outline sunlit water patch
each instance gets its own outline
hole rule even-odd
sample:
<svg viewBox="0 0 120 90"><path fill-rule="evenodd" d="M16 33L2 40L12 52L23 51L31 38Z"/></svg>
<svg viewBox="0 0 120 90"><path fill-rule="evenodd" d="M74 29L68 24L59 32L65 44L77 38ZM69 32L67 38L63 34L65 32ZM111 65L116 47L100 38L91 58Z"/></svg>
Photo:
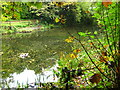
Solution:
<svg viewBox="0 0 120 90"><path fill-rule="evenodd" d="M13 76L10 78L8 78L4 80L5 79L2 80L3 84L2 83L2 88L8 88L7 84L10 86L8 87L15 88L16 88L20 86L21 87L26 87L24 86L28 85L28 88L36 88L41 87L37 85L40 83L44 83L57 82L58 80L57 76L53 73L53 70L57 70L57 66L59 66L57 64L55 65L51 68L46 70L47 69L43 69L42 71L43 72L39 74L35 74L34 70L28 70L27 68L22 72L19 74L15 73L11 75ZM12 79L12 83L11 81Z"/></svg>

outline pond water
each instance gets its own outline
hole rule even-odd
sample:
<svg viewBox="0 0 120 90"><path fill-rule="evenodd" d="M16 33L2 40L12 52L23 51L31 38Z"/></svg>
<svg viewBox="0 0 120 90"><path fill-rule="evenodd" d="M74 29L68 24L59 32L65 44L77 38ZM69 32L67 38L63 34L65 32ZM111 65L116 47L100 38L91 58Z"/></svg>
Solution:
<svg viewBox="0 0 120 90"><path fill-rule="evenodd" d="M56 60L58 60L61 52L67 53L71 51L71 47L70 44L66 43L65 40L65 39L69 37L69 34L66 32L68 31L72 33L76 33L76 29L74 28L62 29L64 28L58 28L60 29L56 29L44 31L40 31L40 30L30 33L23 33L8 35L4 35L2 38L2 52L0 52L2 56L2 80L4 85L7 81L7 83L11 83L10 86L12 87L16 87L17 80L20 83L24 84L28 82L28 83L32 83L35 82L36 78L38 78L39 75L41 78L40 80L39 78L39 82L43 82L43 83L52 81L53 76L49 76L53 74L52 71L52 69L56 67ZM43 70L47 69L47 71L45 71ZM55 79L54 81L56 81ZM47 77L44 77L45 76ZM48 77L50 78L47 78ZM48 79L45 79L46 78ZM43 80L44 79L46 80Z"/></svg>

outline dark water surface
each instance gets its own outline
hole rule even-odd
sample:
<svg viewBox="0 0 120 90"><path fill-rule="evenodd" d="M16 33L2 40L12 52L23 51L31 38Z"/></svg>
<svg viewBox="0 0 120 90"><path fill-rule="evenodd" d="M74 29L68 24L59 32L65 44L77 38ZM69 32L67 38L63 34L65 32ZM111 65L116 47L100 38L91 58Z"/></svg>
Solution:
<svg viewBox="0 0 120 90"><path fill-rule="evenodd" d="M57 29L45 31L37 31L30 33L24 33L18 34L6 35L2 37L2 52L0 52L2 56L2 79L5 84L5 81L9 83L14 83L14 81L18 80L19 83L21 79L21 76L23 80L21 81L22 83L26 82L30 78L34 79L35 77L35 75L41 74L43 70L43 69L48 68L54 68L52 67L56 64L56 60L58 60L61 52L67 53L67 52L71 51L71 47L70 44L66 43L65 40L65 39L69 37L69 34L66 32L68 31L72 33L76 33L76 32L75 28L64 29L60 28L61 29ZM30 77L25 77L25 75L27 75ZM52 72L48 72L46 73L50 73ZM8 82L8 78L9 76L9 80Z"/></svg>

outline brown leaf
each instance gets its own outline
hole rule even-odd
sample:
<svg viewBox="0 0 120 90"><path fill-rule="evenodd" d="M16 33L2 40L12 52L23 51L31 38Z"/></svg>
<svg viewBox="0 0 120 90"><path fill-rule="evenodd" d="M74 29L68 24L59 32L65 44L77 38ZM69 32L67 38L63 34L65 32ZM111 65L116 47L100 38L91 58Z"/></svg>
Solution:
<svg viewBox="0 0 120 90"><path fill-rule="evenodd" d="M81 51L80 49L76 49L72 52L77 53Z"/></svg>
<svg viewBox="0 0 120 90"><path fill-rule="evenodd" d="M98 69L102 72L104 72L104 70L100 68Z"/></svg>
<svg viewBox="0 0 120 90"><path fill-rule="evenodd" d="M104 56L99 56L100 61L106 63L108 63L106 59L107 58L102 57Z"/></svg>
<svg viewBox="0 0 120 90"><path fill-rule="evenodd" d="M91 42L88 44L93 45L93 43Z"/></svg>
<svg viewBox="0 0 120 90"><path fill-rule="evenodd" d="M108 5L112 4L111 0L103 0L102 3L105 7L108 7Z"/></svg>
<svg viewBox="0 0 120 90"><path fill-rule="evenodd" d="M106 48L110 45L105 45L102 47Z"/></svg>
<svg viewBox="0 0 120 90"><path fill-rule="evenodd" d="M107 52L101 51L103 52L101 52L103 56L107 56Z"/></svg>
<svg viewBox="0 0 120 90"><path fill-rule="evenodd" d="M56 2L56 6L60 7L65 3L61 2L58 2L57 4Z"/></svg>
<svg viewBox="0 0 120 90"><path fill-rule="evenodd" d="M119 65L116 69L116 72L120 74L120 67Z"/></svg>
<svg viewBox="0 0 120 90"><path fill-rule="evenodd" d="M89 11L85 11L85 13L91 13Z"/></svg>
<svg viewBox="0 0 120 90"><path fill-rule="evenodd" d="M93 77L92 75L90 79L89 79L91 83L95 83L98 84L99 83L101 79L101 75L99 74L94 74Z"/></svg>

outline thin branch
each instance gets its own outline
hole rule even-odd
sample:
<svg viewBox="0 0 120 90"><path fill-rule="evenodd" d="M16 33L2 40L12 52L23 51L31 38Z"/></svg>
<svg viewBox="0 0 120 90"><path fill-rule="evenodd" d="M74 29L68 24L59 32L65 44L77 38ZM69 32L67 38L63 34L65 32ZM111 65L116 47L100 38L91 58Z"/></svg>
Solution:
<svg viewBox="0 0 120 90"><path fill-rule="evenodd" d="M109 38L106 25L104 20L104 15L105 17L104 13L104 9L102 13L103 15L101 16L102 18L104 23L105 31L107 41L109 45L109 48L111 52L112 56L113 56L112 48L111 47ZM103 4L102 7L103 9ZM102 16L103 16L103 17L102 17Z"/></svg>
<svg viewBox="0 0 120 90"><path fill-rule="evenodd" d="M114 31L113 32L111 27L110 28L111 30L110 31L112 32L112 36L113 42L112 41L115 51L116 49L116 43L113 41L115 41L115 37L114 34L115 36ZM107 16L110 27L111 25L112 27L109 17L108 8L107 10ZM116 24L116 19L115 22ZM111 49L112 49L112 48L111 47ZM113 53L112 54L113 56Z"/></svg>
<svg viewBox="0 0 120 90"><path fill-rule="evenodd" d="M94 62L87 51L83 44L81 43L80 39L75 38L80 44L89 58L93 64L103 76L104 76L109 80L115 83L113 80L108 78L98 67ZM73 37L69 32L67 33L72 37Z"/></svg>
<svg viewBox="0 0 120 90"><path fill-rule="evenodd" d="M101 55L101 56L104 60L105 61L107 62L101 54L97 49L95 45L94 44L93 42L92 45L96 50L99 55ZM114 72L115 73L117 72L111 67L111 68ZM88 36L90 40L91 40L90 36ZM110 67L109 63L108 64Z"/></svg>
<svg viewBox="0 0 120 90"><path fill-rule="evenodd" d="M98 42L102 47L105 51L106 52L111 56L112 56L106 49L103 45L101 41L100 43L100 41L96 35L94 33L94 35L96 38Z"/></svg>

